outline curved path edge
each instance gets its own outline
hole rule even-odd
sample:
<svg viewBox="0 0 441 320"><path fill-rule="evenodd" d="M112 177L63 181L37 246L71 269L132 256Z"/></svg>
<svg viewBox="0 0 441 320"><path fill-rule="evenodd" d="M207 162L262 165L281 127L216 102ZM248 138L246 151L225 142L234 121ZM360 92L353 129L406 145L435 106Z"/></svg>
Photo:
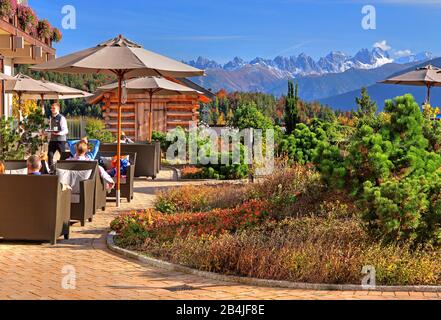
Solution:
<svg viewBox="0 0 441 320"><path fill-rule="evenodd" d="M216 273L203 271L168 262L153 258L116 246L114 241L115 233L111 231L107 236L107 247L112 251L123 256L137 260L147 265L171 271L176 271L218 281L238 283L248 285L275 288L283 288L305 290L332 291L369 291L392 292L432 292L441 293L441 286L382 286L368 287L360 285L315 284L305 283L296 283L287 281L269 280L245 277L238 276L224 275Z"/></svg>

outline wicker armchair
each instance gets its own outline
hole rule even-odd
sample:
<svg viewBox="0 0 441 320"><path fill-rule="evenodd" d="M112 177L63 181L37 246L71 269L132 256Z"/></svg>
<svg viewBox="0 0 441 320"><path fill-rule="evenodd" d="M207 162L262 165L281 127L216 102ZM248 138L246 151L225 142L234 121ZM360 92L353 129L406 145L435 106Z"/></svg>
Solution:
<svg viewBox="0 0 441 320"><path fill-rule="evenodd" d="M121 144L121 151L123 154L132 153L136 153L136 169L134 175L136 177L150 177L155 180L160 169L160 161L161 153L160 144L154 143L135 143L133 144ZM112 152L116 155L117 145L115 144L102 144L100 148L101 152Z"/></svg>
<svg viewBox="0 0 441 320"><path fill-rule="evenodd" d="M71 220L80 221L81 226L85 226L86 221L92 222L96 210L95 195L97 182L96 182L98 171L98 161L58 161L55 168L58 169L73 171L83 171L92 170L89 179L80 182L80 187L79 194L73 196L71 204Z"/></svg>
<svg viewBox="0 0 441 320"><path fill-rule="evenodd" d="M0 175L0 238L4 240L25 241L48 241L52 244L56 244L57 240L60 236L64 236L65 240L69 238L70 224L70 210L71 190L63 190L57 176L38 176L16 175Z"/></svg>
<svg viewBox="0 0 441 320"><path fill-rule="evenodd" d="M136 165L137 153L123 152L122 155L125 156L129 156L130 162L131 164L127 171L126 179L121 182L121 198L126 198L129 204L133 198L134 191L134 184ZM108 152L100 151L97 158L106 157L114 157L116 154L113 152ZM109 198L116 198L116 189L114 188L108 195Z"/></svg>

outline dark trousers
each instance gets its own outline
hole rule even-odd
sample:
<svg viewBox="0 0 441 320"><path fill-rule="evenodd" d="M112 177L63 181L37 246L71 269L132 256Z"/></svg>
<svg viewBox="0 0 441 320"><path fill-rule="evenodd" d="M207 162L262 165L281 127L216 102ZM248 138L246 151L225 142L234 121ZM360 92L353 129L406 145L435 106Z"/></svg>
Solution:
<svg viewBox="0 0 441 320"><path fill-rule="evenodd" d="M56 152L58 151L60 155L61 156L64 151L65 153L66 149L66 141L51 141L49 142L48 151L48 161L49 167L53 167L52 166L54 162L53 159Z"/></svg>

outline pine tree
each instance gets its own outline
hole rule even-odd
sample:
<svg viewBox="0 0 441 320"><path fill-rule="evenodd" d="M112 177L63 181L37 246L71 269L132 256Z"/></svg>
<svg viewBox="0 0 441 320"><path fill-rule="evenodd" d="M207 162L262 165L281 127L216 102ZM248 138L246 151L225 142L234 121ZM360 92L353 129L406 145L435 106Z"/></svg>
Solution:
<svg viewBox="0 0 441 320"><path fill-rule="evenodd" d="M358 107L357 115L359 118L372 117L376 114L377 109L377 105L376 102L372 101L370 96L368 94L367 89L368 88L364 87L361 90L361 98L356 97L356 103Z"/></svg>
<svg viewBox="0 0 441 320"><path fill-rule="evenodd" d="M286 132L289 136L295 129L296 125L299 121L298 109L297 108L299 99L298 96L298 84L294 85L293 81L288 81L288 94L286 98L285 109L285 118Z"/></svg>

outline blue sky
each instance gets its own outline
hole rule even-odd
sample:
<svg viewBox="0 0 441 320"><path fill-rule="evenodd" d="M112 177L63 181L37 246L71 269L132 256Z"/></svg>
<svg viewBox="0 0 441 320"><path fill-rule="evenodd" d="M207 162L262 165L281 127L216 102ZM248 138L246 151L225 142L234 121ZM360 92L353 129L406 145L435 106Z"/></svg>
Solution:
<svg viewBox="0 0 441 320"><path fill-rule="evenodd" d="M166 0L29 0L30 4L40 17L47 17L55 26L60 26L62 18L61 8L66 5L73 5L77 12L77 30L63 30L64 39L57 47L59 56L96 45L121 33L150 50L181 60L191 60L201 55L224 63L237 55L247 60L257 57L272 58L278 55L290 56L304 52L316 58L324 55L333 50L338 50L353 54L361 48L372 48L374 43L381 42L396 52L407 50L416 53L427 50L441 56L440 20L441 22L441 0L374 0L368 1L346 0ZM368 4L376 7L377 21L377 30L364 30L361 26L362 15L361 10L363 6Z"/></svg>

